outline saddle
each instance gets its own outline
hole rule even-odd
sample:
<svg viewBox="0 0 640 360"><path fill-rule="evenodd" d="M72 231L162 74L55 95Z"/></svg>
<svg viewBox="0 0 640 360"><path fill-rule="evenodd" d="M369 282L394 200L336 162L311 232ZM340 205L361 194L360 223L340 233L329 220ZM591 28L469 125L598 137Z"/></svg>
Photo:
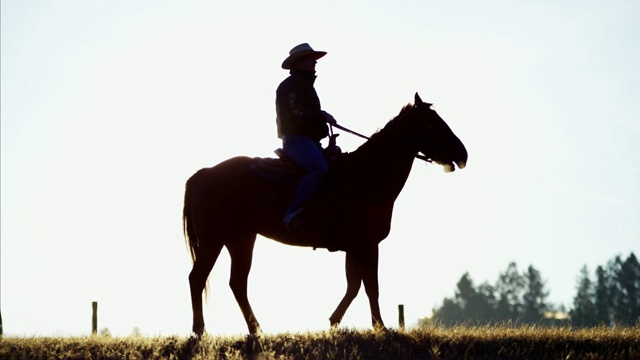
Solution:
<svg viewBox="0 0 640 360"><path fill-rule="evenodd" d="M304 170L298 165L280 148L273 152L279 157L275 158L262 158L258 157L254 158L249 168L252 173L258 177L277 182L290 186L298 183L301 178L304 174ZM323 150L323 154L331 172L332 163L334 163L342 153L341 149L336 143L336 138L339 134L330 135L329 145Z"/></svg>
<svg viewBox="0 0 640 360"><path fill-rule="evenodd" d="M281 189L286 190L293 189L305 174L304 170L291 159L287 155L281 148L274 151L278 158L253 158L249 166L250 173L257 177L277 184ZM313 229L320 230L317 246L313 246L314 250L318 247L327 248L330 252L344 250L344 246L335 243L335 236L328 231L334 227L331 224L333 215L311 211L314 215L310 225ZM335 144L335 134L332 142L331 139L328 147L322 150L329 167L329 171L323 183L317 191L326 191L333 186L336 163L342 154L341 149ZM304 211L302 215L304 217L311 215ZM307 220L302 219L306 223Z"/></svg>
<svg viewBox="0 0 640 360"><path fill-rule="evenodd" d="M280 148L275 151L279 158L254 158L249 167L251 173L260 178L288 185L290 186L298 182L303 175L303 170L283 153Z"/></svg>

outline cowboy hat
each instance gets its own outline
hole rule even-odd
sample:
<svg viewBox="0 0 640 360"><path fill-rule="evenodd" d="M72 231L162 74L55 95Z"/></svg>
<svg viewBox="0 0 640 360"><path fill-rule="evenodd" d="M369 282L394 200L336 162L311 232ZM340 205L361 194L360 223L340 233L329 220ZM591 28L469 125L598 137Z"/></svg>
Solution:
<svg viewBox="0 0 640 360"><path fill-rule="evenodd" d="M321 51L314 51L308 43L303 43L296 46L289 51L289 56L283 61L282 66L283 69L291 69L292 65L298 60L304 57L309 56L313 56L316 60L322 57L327 54L327 52Z"/></svg>

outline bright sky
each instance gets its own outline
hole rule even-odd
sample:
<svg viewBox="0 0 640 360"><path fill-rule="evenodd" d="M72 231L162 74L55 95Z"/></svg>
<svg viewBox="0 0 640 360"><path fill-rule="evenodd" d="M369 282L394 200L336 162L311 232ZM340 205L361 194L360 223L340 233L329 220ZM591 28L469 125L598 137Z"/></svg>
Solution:
<svg viewBox="0 0 640 360"><path fill-rule="evenodd" d="M468 270L476 284L494 281L512 260L522 269L533 264L547 281L550 302L571 307L579 268L586 264L592 270L619 254L640 253L640 26L638 1L540 1L528 4L505 1L244 1L1 1L1 310L6 335L79 335L91 332L91 301L99 301L99 328L107 327L115 335L129 335L135 326L144 334L188 334L192 326L187 276L192 265L180 230L184 182L197 170L236 155L269 156L280 144L275 130L275 88L288 74L279 67L291 47L305 41L329 54L318 62L316 87L323 106L343 125L368 135L380 128L418 93L432 103L468 148L469 158L467 169L446 175L439 166L417 163L397 203L390 236L380 244L380 303L387 326L397 327L397 304L405 304L407 324L413 324L455 291L455 283ZM345 289L344 254L286 246L261 238L257 242L248 293L259 321L266 332L324 330ZM228 285L229 257L224 251L211 274L211 297L204 311L208 332L215 334L236 334L248 331ZM345 315L343 327L370 327L368 302L363 290ZM344 133L338 140L344 150L354 150L362 141Z"/></svg>

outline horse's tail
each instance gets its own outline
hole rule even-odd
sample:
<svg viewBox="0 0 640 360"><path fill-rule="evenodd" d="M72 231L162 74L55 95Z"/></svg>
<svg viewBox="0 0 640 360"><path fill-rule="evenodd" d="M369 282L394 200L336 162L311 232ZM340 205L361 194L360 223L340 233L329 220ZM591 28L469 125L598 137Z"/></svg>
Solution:
<svg viewBox="0 0 640 360"><path fill-rule="evenodd" d="M199 247L200 247L199 240L196 233L191 213L193 197L193 188L198 179L205 169L202 169L198 171L187 180L185 188L185 192L183 212L183 231L186 243L191 256L192 262L195 262Z"/></svg>

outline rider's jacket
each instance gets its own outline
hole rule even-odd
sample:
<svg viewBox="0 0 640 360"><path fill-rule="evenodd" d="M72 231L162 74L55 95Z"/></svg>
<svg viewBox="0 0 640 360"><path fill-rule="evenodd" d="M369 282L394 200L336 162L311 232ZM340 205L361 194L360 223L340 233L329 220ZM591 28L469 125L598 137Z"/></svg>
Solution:
<svg viewBox="0 0 640 360"><path fill-rule="evenodd" d="M316 77L314 72L292 69L289 77L284 80L278 87L276 91L276 106L278 137L282 139L287 135L294 134L301 134L309 136L315 141L319 141L328 135L328 127L326 123L325 117L321 109L319 98L313 86Z"/></svg>

